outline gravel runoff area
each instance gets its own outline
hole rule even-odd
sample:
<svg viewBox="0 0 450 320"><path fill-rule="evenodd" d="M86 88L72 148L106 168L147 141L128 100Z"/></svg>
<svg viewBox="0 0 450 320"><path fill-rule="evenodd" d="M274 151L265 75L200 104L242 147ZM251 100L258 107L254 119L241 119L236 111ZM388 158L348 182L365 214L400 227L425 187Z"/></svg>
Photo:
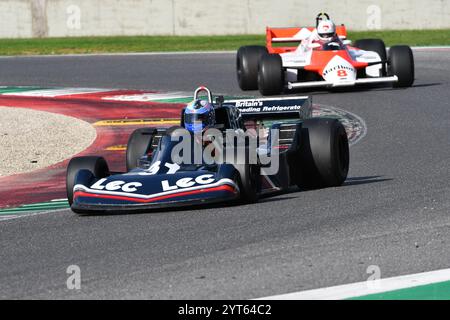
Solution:
<svg viewBox="0 0 450 320"><path fill-rule="evenodd" d="M0 145L1 149L0 158L0 177L15 174L27 172L46 167L64 160L82 151L92 144L96 136L96 131L92 125L86 122L72 117L46 112L27 109L6 107L0 107Z"/></svg>

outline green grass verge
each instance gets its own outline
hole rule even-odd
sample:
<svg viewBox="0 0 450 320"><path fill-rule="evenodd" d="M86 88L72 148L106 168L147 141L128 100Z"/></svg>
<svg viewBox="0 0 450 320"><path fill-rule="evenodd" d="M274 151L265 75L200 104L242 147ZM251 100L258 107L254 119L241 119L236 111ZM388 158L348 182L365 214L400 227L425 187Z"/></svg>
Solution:
<svg viewBox="0 0 450 320"><path fill-rule="evenodd" d="M185 51L192 51L213 50L217 51L228 50L235 50L243 45L265 44L265 35L234 35L232 36L189 36L185 37L177 36L134 36L67 38L21 39L0 39L0 55L25 55L58 54L97 53L138 52ZM429 30L383 31L349 32L349 39L354 40L364 38L380 38L384 40L387 46L398 44L407 44L413 46L450 45L450 29L443 30Z"/></svg>
<svg viewBox="0 0 450 320"><path fill-rule="evenodd" d="M360 297L356 297L348 300L450 300L450 280L445 282L435 283L431 284L408 288L386 292L368 295Z"/></svg>

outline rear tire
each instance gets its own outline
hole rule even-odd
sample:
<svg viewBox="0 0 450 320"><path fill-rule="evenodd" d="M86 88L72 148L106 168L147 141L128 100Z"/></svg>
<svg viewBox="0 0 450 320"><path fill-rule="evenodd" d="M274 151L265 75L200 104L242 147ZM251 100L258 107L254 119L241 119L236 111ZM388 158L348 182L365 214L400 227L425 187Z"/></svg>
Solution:
<svg viewBox="0 0 450 320"><path fill-rule="evenodd" d="M236 59L236 66L238 83L240 88L245 91L248 90L258 90L258 68L259 62L262 56L267 53L267 48L263 46L244 46L239 48Z"/></svg>
<svg viewBox="0 0 450 320"><path fill-rule="evenodd" d="M127 144L126 157L126 163L127 171L130 171L136 168L138 164L138 160L143 156L148 153L151 147L152 140L157 130L153 128L141 128L135 130L130 136Z"/></svg>
<svg viewBox="0 0 450 320"><path fill-rule="evenodd" d="M258 80L258 86L259 90L262 95L274 95L282 93L284 85L284 70L282 66L282 60L279 54L267 54L262 57L259 65Z"/></svg>
<svg viewBox="0 0 450 320"><path fill-rule="evenodd" d="M66 188L69 205L72 205L73 201L73 191L75 180L76 175L79 171L84 169L88 170L92 173L94 177L98 179L107 177L110 174L107 162L103 157L93 156L86 156L84 157L76 157L71 159L68 165L66 173Z"/></svg>
<svg viewBox="0 0 450 320"><path fill-rule="evenodd" d="M366 51L370 51L377 52L383 62L387 60L387 54L385 44L381 39L361 39L356 41L354 45L355 47ZM380 76L385 76L387 75L387 71L383 64L381 69L381 73ZM363 74L363 77L365 77L365 69L361 69L361 73Z"/></svg>
<svg viewBox="0 0 450 320"><path fill-rule="evenodd" d="M298 169L297 184L300 188L322 188L340 186L346 180L349 168L349 148L347 135L344 127L337 119L325 118L313 118L305 120L302 124L300 135L300 147L297 166Z"/></svg>
<svg viewBox="0 0 450 320"><path fill-rule="evenodd" d="M390 48L389 53L389 66L390 74L398 76L398 82L393 84L393 87L409 87L413 85L415 73L414 70L414 60L412 51L410 47L402 45L403 46L394 46Z"/></svg>

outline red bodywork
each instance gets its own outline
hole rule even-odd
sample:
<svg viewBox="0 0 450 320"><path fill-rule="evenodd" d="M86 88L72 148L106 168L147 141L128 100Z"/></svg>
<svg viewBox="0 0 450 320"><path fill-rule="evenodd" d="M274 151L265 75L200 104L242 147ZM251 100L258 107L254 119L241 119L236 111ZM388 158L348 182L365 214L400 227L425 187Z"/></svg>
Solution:
<svg viewBox="0 0 450 320"><path fill-rule="evenodd" d="M269 53L274 54L280 54L290 52L294 52L298 47L298 45L282 46L273 46L273 38L284 39L282 40L277 40L276 43L290 43L301 42L301 40L295 39L294 36L299 33L302 29L306 29L312 32L316 29L313 27L308 27L274 28L266 27L266 46ZM315 72L321 75L328 62L335 56L339 56L351 63L355 69L362 69L367 67L369 63L354 61L347 50L342 50L326 51L318 48L313 51L310 64L305 66L303 70ZM336 26L336 32L339 37L347 38L347 31L345 25ZM354 47L347 47L351 49Z"/></svg>

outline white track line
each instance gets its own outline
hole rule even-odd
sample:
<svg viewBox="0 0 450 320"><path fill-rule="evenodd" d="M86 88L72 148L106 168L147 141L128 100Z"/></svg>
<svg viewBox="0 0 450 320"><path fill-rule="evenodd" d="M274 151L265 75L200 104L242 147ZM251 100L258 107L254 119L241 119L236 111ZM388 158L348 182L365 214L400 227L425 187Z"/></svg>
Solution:
<svg viewBox="0 0 450 320"><path fill-rule="evenodd" d="M429 51L438 50L436 51L445 50L450 50L450 46L419 46L415 47L412 47L413 50L424 51Z"/></svg>
<svg viewBox="0 0 450 320"><path fill-rule="evenodd" d="M258 300L336 300L362 296L413 287L448 281L450 280L450 269L443 269L434 271L407 275L383 279L377 280L373 280L355 283L337 286L323 288L271 296L255 299Z"/></svg>

